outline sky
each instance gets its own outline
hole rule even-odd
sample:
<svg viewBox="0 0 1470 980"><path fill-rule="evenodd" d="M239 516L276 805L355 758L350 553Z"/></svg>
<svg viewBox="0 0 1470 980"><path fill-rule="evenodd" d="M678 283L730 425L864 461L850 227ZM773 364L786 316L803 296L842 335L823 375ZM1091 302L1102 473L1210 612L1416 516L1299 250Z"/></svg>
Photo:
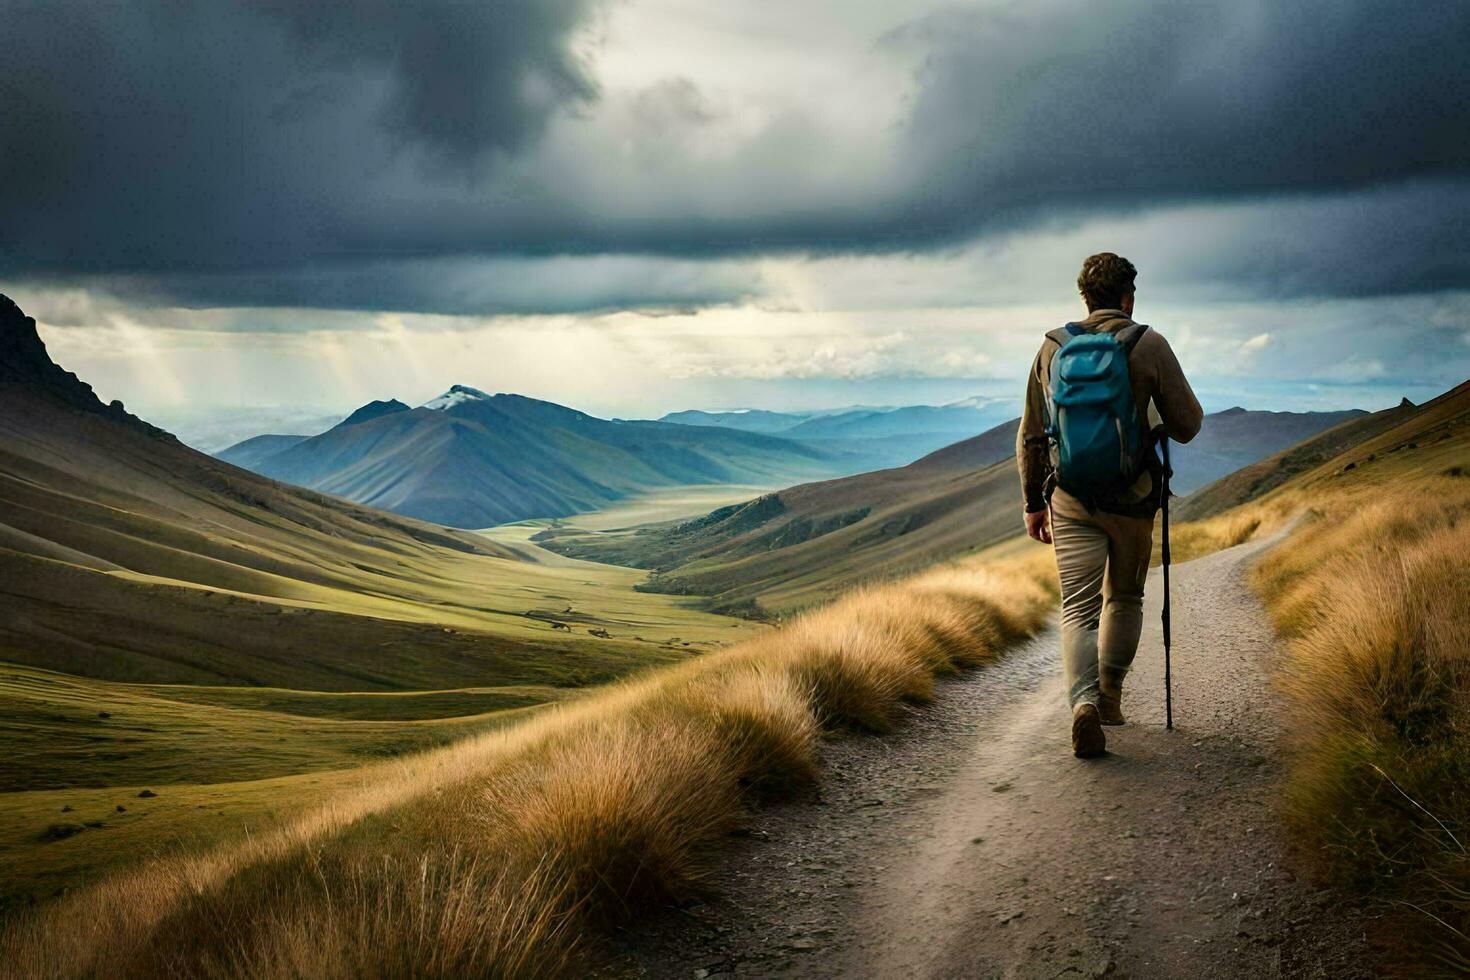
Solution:
<svg viewBox="0 0 1470 980"><path fill-rule="evenodd" d="M678 409L930 403L1015 395L1044 332L1083 314L1074 281L1083 256L1109 249L1138 265L1137 316L1168 337L1208 408L1372 408L1430 397L1470 376L1470 75L1462 67L1470 4L1307 0L1298 3L1131 0L965 4L855 0L534 0L320 3L265 0L59 4L0 0L8 56L0 72L0 288L36 318L54 358L139 414L166 420L329 416L378 397L424 402L454 383L550 399L608 416L647 417Z"/></svg>

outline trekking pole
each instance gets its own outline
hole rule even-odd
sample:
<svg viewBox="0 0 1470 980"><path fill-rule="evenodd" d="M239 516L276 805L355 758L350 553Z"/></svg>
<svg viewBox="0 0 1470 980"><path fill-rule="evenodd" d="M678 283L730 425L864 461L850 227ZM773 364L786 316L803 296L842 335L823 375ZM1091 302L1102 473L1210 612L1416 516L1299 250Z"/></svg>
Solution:
<svg viewBox="0 0 1470 980"><path fill-rule="evenodd" d="M1166 702L1166 729L1172 731L1171 638L1170 607L1170 575L1169 502L1169 478L1171 474L1167 435L1161 432L1159 441L1162 449L1163 479L1161 498L1162 524L1161 553L1164 592L1162 612L1162 626L1164 650L1164 671Z"/></svg>

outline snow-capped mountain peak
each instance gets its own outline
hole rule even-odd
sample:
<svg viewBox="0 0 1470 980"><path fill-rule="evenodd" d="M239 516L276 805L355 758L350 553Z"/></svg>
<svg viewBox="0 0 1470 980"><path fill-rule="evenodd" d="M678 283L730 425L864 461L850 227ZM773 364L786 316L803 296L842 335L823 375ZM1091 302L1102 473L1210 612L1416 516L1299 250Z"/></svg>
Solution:
<svg viewBox="0 0 1470 980"><path fill-rule="evenodd" d="M484 392L472 387L456 384L439 396L425 403L420 407L432 410L443 411L468 401L488 400L490 396Z"/></svg>

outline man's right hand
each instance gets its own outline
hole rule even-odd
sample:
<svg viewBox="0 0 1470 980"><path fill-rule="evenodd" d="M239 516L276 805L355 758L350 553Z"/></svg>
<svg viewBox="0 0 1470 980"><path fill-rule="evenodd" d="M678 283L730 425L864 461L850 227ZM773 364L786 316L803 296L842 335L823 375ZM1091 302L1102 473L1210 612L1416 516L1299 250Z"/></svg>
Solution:
<svg viewBox="0 0 1470 980"><path fill-rule="evenodd" d="M1027 534L1033 539L1046 544L1053 543L1048 510L1042 510L1033 512L1026 512L1024 517Z"/></svg>

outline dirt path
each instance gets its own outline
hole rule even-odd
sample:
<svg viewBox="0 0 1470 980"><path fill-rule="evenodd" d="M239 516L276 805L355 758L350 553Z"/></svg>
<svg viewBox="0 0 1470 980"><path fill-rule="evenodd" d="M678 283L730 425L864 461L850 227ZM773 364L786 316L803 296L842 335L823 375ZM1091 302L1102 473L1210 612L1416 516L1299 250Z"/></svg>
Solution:
<svg viewBox="0 0 1470 980"><path fill-rule="evenodd" d="M1281 774L1279 705L1264 675L1274 651L1270 629L1241 576L1258 543L1174 568L1175 732L1163 730L1161 641L1157 629L1159 583L1152 583L1145 639L1124 701L1130 725L1108 730L1110 754L1099 761L1071 757L1067 711L1061 700L1055 633L1043 635L995 666L943 684L936 704L913 710L902 730L889 738L839 738L824 751L825 777L813 797L770 808L757 820L758 831L724 860L715 900L637 925L621 952L626 973L659 977L780 976L824 977L1372 977L1363 917L1293 875L1273 807Z"/></svg>

